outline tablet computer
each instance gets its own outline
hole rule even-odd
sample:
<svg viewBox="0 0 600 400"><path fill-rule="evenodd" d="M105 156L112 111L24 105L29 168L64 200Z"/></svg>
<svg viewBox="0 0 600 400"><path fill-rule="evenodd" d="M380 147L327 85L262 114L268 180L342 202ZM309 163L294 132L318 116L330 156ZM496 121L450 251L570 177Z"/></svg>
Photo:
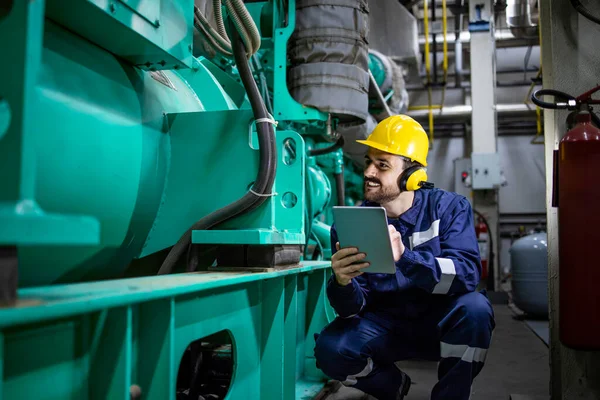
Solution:
<svg viewBox="0 0 600 400"><path fill-rule="evenodd" d="M334 206L333 211L335 226L340 245L340 248L349 247L357 247L360 253L365 253L367 257L359 262L370 262L370 266L361 270L368 273L378 273L395 274L396 270L388 227L387 215L384 207L366 207Z"/></svg>

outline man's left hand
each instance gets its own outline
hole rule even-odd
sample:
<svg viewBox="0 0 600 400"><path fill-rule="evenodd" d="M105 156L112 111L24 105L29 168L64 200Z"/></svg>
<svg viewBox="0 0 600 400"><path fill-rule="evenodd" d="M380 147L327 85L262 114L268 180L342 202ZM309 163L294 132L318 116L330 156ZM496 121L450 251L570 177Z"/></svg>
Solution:
<svg viewBox="0 0 600 400"><path fill-rule="evenodd" d="M394 261L397 262L399 261L405 250L405 247L402 241L401 234L396 229L393 225L389 224L388 227L392 246L393 252Z"/></svg>

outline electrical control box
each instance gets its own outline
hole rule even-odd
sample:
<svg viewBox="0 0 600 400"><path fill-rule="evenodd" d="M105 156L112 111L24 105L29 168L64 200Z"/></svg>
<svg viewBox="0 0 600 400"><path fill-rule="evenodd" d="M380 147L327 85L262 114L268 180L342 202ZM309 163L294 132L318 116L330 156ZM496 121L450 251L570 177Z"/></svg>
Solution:
<svg viewBox="0 0 600 400"><path fill-rule="evenodd" d="M472 177L471 181L473 190L488 189L494 189L499 187L503 184L503 180L500 163L500 155L497 153L473 153L471 157L471 161Z"/></svg>

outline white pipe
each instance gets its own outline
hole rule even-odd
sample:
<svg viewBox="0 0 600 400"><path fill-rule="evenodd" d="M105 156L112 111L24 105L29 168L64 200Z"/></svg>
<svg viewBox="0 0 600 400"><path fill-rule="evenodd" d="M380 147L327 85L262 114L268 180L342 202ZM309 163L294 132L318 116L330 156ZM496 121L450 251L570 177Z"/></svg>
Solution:
<svg viewBox="0 0 600 400"><path fill-rule="evenodd" d="M433 110L434 120L443 119L467 119L471 117L472 111L472 106L468 105L458 105L454 106L446 106L439 110ZM535 109L530 108L525 104L497 104L495 108L498 115L514 115L523 116L531 114L531 115L535 115ZM406 113L413 118L418 119L428 118L428 110L413 110Z"/></svg>
<svg viewBox="0 0 600 400"><path fill-rule="evenodd" d="M508 30L496 30L494 33L495 41L503 41L510 40L515 38L514 34ZM464 31L460 33L459 38L460 42L469 44L470 40L470 32ZM456 33L447 32L447 42L456 42ZM419 45L423 46L426 40L424 36L419 36ZM443 41L443 34L436 34L436 41Z"/></svg>

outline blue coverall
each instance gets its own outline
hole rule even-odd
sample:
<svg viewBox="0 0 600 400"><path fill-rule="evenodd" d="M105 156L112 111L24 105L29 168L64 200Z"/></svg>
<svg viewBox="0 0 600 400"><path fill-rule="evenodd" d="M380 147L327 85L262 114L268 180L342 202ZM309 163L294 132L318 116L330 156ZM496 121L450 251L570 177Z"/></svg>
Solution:
<svg viewBox="0 0 600 400"><path fill-rule="evenodd" d="M333 275L327 284L327 295L338 316L316 336L315 355L318 367L328 376L348 386L353 386L381 400L395 400L402 381L402 374L393 362L409 359L420 359L438 361L438 382L432 390L431 400L469 399L472 381L482 369L495 325L493 310L484 292L475 291L480 279L481 265L470 203L463 196L437 189L420 189L415 192L413 206L398 218L388 218L388 223L393 224L400 233L406 249L396 266L396 275L365 273L353 279L351 285L340 286ZM338 240L335 225L331 228L331 241L333 251ZM361 206L378 206L374 203L365 202Z"/></svg>

